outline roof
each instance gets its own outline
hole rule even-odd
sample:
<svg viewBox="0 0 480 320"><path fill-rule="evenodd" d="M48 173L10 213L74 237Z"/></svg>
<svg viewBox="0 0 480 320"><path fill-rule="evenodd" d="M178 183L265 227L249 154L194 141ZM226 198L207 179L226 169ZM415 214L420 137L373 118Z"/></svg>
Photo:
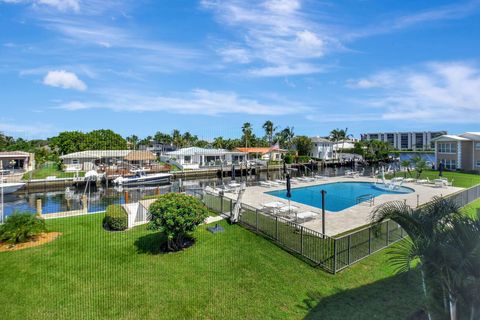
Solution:
<svg viewBox="0 0 480 320"><path fill-rule="evenodd" d="M312 137L310 138L312 142L317 143L321 142L324 143L333 143L333 142L325 138L324 138L317 136L316 137Z"/></svg>
<svg viewBox="0 0 480 320"><path fill-rule="evenodd" d="M191 147L187 148L183 148L175 151L167 152L166 155L173 156L181 155L182 156L204 155L215 155L236 154L240 154L243 152L228 151L230 150L222 149L209 149L197 147Z"/></svg>
<svg viewBox="0 0 480 320"><path fill-rule="evenodd" d="M264 154L272 152L287 152L289 151L278 148L260 147L253 147L245 148L242 147L234 149L245 153L253 153Z"/></svg>
<svg viewBox="0 0 480 320"><path fill-rule="evenodd" d="M93 158L109 158L114 157L123 158L127 156L131 151L132 150L85 150L87 151L82 151L68 154L60 156L61 159L72 159Z"/></svg>
<svg viewBox="0 0 480 320"><path fill-rule="evenodd" d="M467 132L459 136L466 138L470 140L480 141L480 132Z"/></svg>
<svg viewBox="0 0 480 320"><path fill-rule="evenodd" d="M141 151L135 150L137 151L132 151L125 156L124 160L131 161L154 160L156 160L156 155L149 151Z"/></svg>
<svg viewBox="0 0 480 320"><path fill-rule="evenodd" d="M27 157L31 156L31 154L27 152L21 151L3 151L1 152L0 153L0 157L6 157L10 158L21 157Z"/></svg>
<svg viewBox="0 0 480 320"><path fill-rule="evenodd" d="M441 136L431 139L431 141L468 141L471 140L458 135L441 135Z"/></svg>

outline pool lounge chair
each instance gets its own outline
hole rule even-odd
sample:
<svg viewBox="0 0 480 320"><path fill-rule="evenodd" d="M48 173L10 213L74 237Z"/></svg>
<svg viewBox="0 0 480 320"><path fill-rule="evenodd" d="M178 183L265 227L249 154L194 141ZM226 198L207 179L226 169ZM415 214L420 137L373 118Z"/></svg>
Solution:
<svg viewBox="0 0 480 320"><path fill-rule="evenodd" d="M417 180L417 184L430 184L431 182L429 178L428 177L425 179L419 179Z"/></svg>
<svg viewBox="0 0 480 320"><path fill-rule="evenodd" d="M308 220L312 220L318 217L320 215L316 213L311 211L305 211L296 214L296 219L299 220L303 220L303 223L307 221Z"/></svg>
<svg viewBox="0 0 480 320"><path fill-rule="evenodd" d="M409 183L416 182L416 179L412 178L405 178L404 181L405 183Z"/></svg>
<svg viewBox="0 0 480 320"><path fill-rule="evenodd" d="M277 181L268 180L267 182L273 186L280 186L280 183L276 182Z"/></svg>
<svg viewBox="0 0 480 320"><path fill-rule="evenodd" d="M259 184L260 186L268 188L272 187L273 185L268 182L262 181L260 181Z"/></svg>

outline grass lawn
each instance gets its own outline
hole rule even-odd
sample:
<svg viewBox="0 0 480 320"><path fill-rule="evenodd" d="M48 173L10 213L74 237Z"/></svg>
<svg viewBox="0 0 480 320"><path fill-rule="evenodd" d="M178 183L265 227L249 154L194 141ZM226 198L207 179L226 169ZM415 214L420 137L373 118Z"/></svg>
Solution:
<svg viewBox="0 0 480 320"><path fill-rule="evenodd" d="M0 253L0 319L185 319L196 318L219 319L403 319L420 307L423 299L417 273L394 275L386 260L388 256L385 251L375 254L334 276L312 267L260 237L239 226L221 222L226 232L212 235L202 226L195 232L196 244L182 253L160 254L157 249L162 236L141 226L125 232L112 233L104 231L101 226L102 214L47 220L48 230L63 232L62 236L53 242L42 246L21 251Z"/></svg>
<svg viewBox="0 0 480 320"><path fill-rule="evenodd" d="M447 178L450 182L453 178L453 185L456 187L461 187L466 188L471 187L475 185L480 184L480 174L472 174L457 172L443 171L443 177ZM427 177L431 180L439 177L439 172L434 170L429 170L422 172L420 179L426 179ZM416 177L416 172L412 169L411 174L412 177ZM404 172L398 172L395 176L403 176ZM388 178L392 178L392 175L389 175ZM407 175L408 178L408 172Z"/></svg>
<svg viewBox="0 0 480 320"><path fill-rule="evenodd" d="M478 199L465 206L464 209L466 214L472 217L476 217L476 210L479 209L480 209L480 199Z"/></svg>
<svg viewBox="0 0 480 320"><path fill-rule="evenodd" d="M76 173L68 173L57 169L53 167L46 167L42 168L36 169L31 172L25 173L23 177L24 180L35 179L44 179L49 176L55 176L58 178L63 178L74 177ZM79 176L84 176L85 172L79 172Z"/></svg>

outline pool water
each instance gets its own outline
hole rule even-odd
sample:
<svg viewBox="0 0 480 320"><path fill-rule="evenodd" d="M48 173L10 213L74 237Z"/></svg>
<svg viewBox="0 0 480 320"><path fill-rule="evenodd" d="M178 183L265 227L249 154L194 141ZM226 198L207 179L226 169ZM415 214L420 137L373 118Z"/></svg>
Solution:
<svg viewBox="0 0 480 320"><path fill-rule="evenodd" d="M290 200L322 209L321 189L327 192L325 196L325 210L336 212L349 208L357 204L357 198L366 195L371 195L374 197L384 194L403 194L415 192L412 188L402 187L394 191L388 190L383 190L377 187L374 183L364 182L337 182L313 186L294 188L291 189L291 196ZM267 194L286 199L286 189L273 191L267 192Z"/></svg>

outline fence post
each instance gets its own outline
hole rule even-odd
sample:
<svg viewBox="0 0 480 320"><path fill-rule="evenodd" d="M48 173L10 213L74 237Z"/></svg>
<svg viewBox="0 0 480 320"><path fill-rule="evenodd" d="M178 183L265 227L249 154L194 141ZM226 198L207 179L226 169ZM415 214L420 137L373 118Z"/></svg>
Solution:
<svg viewBox="0 0 480 320"><path fill-rule="evenodd" d="M233 201L234 200L230 199L230 217L232 217L233 211Z"/></svg>
<svg viewBox="0 0 480 320"><path fill-rule="evenodd" d="M223 214L224 210L223 195L220 195L220 213Z"/></svg>
<svg viewBox="0 0 480 320"><path fill-rule="evenodd" d="M275 223L276 231L276 239L278 242L278 216L275 216L276 225Z"/></svg>
<svg viewBox="0 0 480 320"><path fill-rule="evenodd" d="M333 239L334 243L334 255L333 259L334 257L333 270L333 274L336 274L337 266L337 239Z"/></svg>
<svg viewBox="0 0 480 320"><path fill-rule="evenodd" d="M258 209L255 210L256 216L256 230L258 233Z"/></svg>
<svg viewBox="0 0 480 320"><path fill-rule="evenodd" d="M304 239L303 234L304 233L303 230L304 227L302 225L300 230L301 236L301 254L303 257L303 237Z"/></svg>
<svg viewBox="0 0 480 320"><path fill-rule="evenodd" d="M347 260L349 266L351 262L351 234L349 234L348 237L348 243Z"/></svg>
<svg viewBox="0 0 480 320"><path fill-rule="evenodd" d="M387 220L386 223L386 246L390 245L389 244L389 220Z"/></svg>
<svg viewBox="0 0 480 320"><path fill-rule="evenodd" d="M371 234L372 230L370 226L368 230L369 231L368 234L368 253L370 256L371 252Z"/></svg>

